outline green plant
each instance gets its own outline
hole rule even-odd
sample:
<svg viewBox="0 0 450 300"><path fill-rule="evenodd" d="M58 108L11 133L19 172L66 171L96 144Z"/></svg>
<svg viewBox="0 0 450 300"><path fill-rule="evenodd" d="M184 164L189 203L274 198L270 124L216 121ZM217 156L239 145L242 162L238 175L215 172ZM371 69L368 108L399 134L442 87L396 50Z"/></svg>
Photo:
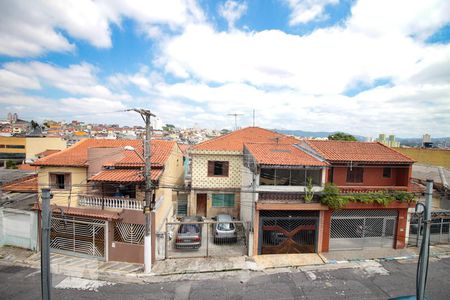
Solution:
<svg viewBox="0 0 450 300"><path fill-rule="evenodd" d="M373 192L353 194L346 194L344 195L340 194L339 189L333 184L327 183L322 194L321 203L328 206L332 209L336 210L341 208L350 202L357 202L367 204L377 204L387 206L395 201L411 203L415 200L414 195L415 194L404 191L391 191Z"/></svg>
<svg viewBox="0 0 450 300"><path fill-rule="evenodd" d="M305 203L310 203L313 199L314 198L313 183L312 177L308 176L307 179L305 190L305 194L304 199L305 199Z"/></svg>
<svg viewBox="0 0 450 300"><path fill-rule="evenodd" d="M17 169L17 164L16 162L11 160L7 160L5 163L6 170L7 169Z"/></svg>

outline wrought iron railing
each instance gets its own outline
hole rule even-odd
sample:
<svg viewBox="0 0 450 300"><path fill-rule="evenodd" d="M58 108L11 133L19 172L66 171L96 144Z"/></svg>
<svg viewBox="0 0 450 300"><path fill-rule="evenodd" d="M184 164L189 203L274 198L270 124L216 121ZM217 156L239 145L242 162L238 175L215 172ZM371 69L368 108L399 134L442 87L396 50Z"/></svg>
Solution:
<svg viewBox="0 0 450 300"><path fill-rule="evenodd" d="M126 209L135 210L143 210L143 202L133 198L116 197L112 197L99 195L78 195L78 205L81 206L108 208Z"/></svg>

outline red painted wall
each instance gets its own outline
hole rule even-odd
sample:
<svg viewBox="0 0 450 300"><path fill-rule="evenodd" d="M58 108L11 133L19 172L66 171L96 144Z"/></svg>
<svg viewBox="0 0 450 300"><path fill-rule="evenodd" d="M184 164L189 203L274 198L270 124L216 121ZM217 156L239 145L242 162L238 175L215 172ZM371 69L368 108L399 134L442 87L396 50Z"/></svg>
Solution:
<svg viewBox="0 0 450 300"><path fill-rule="evenodd" d="M333 182L338 186L407 186L409 181L409 169L412 167L399 168L401 167L393 167L391 170L391 178L383 178L383 167L364 167L363 182L361 183L346 182L347 176L347 167L333 167Z"/></svg>

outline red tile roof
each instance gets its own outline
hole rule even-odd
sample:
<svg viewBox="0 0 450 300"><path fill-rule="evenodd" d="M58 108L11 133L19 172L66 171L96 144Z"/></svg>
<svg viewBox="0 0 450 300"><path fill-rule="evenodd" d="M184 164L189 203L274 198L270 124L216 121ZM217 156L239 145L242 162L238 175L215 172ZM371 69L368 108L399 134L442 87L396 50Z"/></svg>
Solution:
<svg viewBox="0 0 450 300"><path fill-rule="evenodd" d="M139 153L143 153L142 140L117 140L95 139L84 139L71 147L46 157L37 160L33 165L40 166L63 166L86 167L87 165L88 148L109 148L131 146ZM151 151L152 155L151 160L153 164L164 165L177 142L172 141L157 140L151 140ZM139 165L143 165L142 161L134 151L128 151L124 150L125 157L120 161L113 165L118 165L125 166L129 165L134 166Z"/></svg>
<svg viewBox="0 0 450 300"><path fill-rule="evenodd" d="M38 167L36 166L32 166L29 164L21 164L16 167L20 170L27 171L37 171Z"/></svg>
<svg viewBox="0 0 450 300"><path fill-rule="evenodd" d="M6 184L1 187L2 192L14 192L33 193L37 193L38 191L38 180L37 175L32 175L14 181L10 183Z"/></svg>
<svg viewBox="0 0 450 300"><path fill-rule="evenodd" d="M201 143L192 147L193 150L225 151L237 151L242 152L244 143L273 143L277 141L281 144L294 144L299 142L297 139L269 130L257 127L247 127L213 139Z"/></svg>
<svg viewBox="0 0 450 300"><path fill-rule="evenodd" d="M245 146L249 151L258 163L264 165L278 165L301 166L327 166L328 163L319 160L301 150L294 146L289 144L277 144L269 143L271 144L261 143L246 143Z"/></svg>
<svg viewBox="0 0 450 300"><path fill-rule="evenodd" d="M306 140L305 143L306 143L321 156L325 158L327 161L335 163L342 162L351 162L382 163L405 164L410 164L414 163L414 160L378 142L361 142L339 141Z"/></svg>
<svg viewBox="0 0 450 300"><path fill-rule="evenodd" d="M191 145L185 144L178 144L179 147L183 154L183 156L186 156L187 154L188 149L192 146Z"/></svg>
<svg viewBox="0 0 450 300"><path fill-rule="evenodd" d="M93 176L89 179L90 181L111 182L143 182L144 180L143 171L139 169L115 169L111 170L104 170ZM160 167L159 169L151 169L151 179L155 181L160 177L163 171Z"/></svg>
<svg viewBox="0 0 450 300"><path fill-rule="evenodd" d="M52 205L52 211L55 213L61 213L61 208L65 215L79 216L82 217L87 217L103 219L112 220L116 220L121 219L120 213L112 211L96 209L84 208L76 208L72 207L68 208L68 207Z"/></svg>
<svg viewBox="0 0 450 300"><path fill-rule="evenodd" d="M50 155L56 153L60 152L62 150L56 150L48 149L40 153L36 154L36 156L41 157L45 157Z"/></svg>

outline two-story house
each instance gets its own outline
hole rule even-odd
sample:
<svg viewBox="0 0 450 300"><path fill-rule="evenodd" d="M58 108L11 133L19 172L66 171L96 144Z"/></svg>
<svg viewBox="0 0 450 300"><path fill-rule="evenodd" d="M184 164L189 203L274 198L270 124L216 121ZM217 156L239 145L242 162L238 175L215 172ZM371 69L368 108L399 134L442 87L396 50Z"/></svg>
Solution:
<svg viewBox="0 0 450 300"><path fill-rule="evenodd" d="M203 142L192 147L189 151L191 162L191 191L188 203L188 211L190 215L196 215L208 217L212 217L222 213L228 214L238 219L240 218L241 198L242 174L244 159L244 143L254 142L255 143L272 143L276 142L288 144L288 143L295 144L298 140L269 130L257 127L247 127L213 139Z"/></svg>
<svg viewBox="0 0 450 300"><path fill-rule="evenodd" d="M322 252L323 226L324 212L328 207L320 204L317 196L323 189L325 183L328 164L325 160L306 153L296 145L275 143L245 143L244 148L244 168L242 172L241 215L242 220L253 222L254 230L250 231L249 239L251 247L251 255L268 254Z"/></svg>
<svg viewBox="0 0 450 300"><path fill-rule="evenodd" d="M411 185L412 167L414 160L378 142L359 142L310 140L300 143L301 149L327 161L330 165L327 181L336 185L342 193L353 194L386 191L394 192L411 191ZM411 204L396 201L386 206L370 203L349 203L339 210L328 210L324 217L325 228L329 228L329 232L325 232L323 251L334 250L360 249L386 247L404 248L408 225L408 216L407 211Z"/></svg>
<svg viewBox="0 0 450 300"><path fill-rule="evenodd" d="M400 194L410 191L411 167L414 161L390 148L378 143L303 140L295 144L265 143L244 143L244 168L242 172L241 219L246 221L253 220L253 229L250 233L250 241L253 255L279 253L325 252L332 250L340 250L388 247L404 248L407 231L407 209L412 205L406 201L394 201L395 197L404 198L411 195ZM322 204L325 183L333 183L348 202L338 209ZM388 203L384 205L372 200L388 198Z"/></svg>
<svg viewBox="0 0 450 300"><path fill-rule="evenodd" d="M53 195L52 203L53 213L51 237L51 247L55 250L94 256L109 260L136 262L143 262L143 242L145 218L142 210L144 197L143 154L143 140L107 140L85 139L67 149L38 160L34 165L39 166L38 179L39 188L50 187ZM155 237L157 233L165 230L165 221L173 217L174 209L173 205L176 201L176 190L183 186L183 154L175 141L151 140L151 177L154 193L155 207L152 213L152 234L153 250L163 248ZM158 255L154 250L153 256Z"/></svg>

